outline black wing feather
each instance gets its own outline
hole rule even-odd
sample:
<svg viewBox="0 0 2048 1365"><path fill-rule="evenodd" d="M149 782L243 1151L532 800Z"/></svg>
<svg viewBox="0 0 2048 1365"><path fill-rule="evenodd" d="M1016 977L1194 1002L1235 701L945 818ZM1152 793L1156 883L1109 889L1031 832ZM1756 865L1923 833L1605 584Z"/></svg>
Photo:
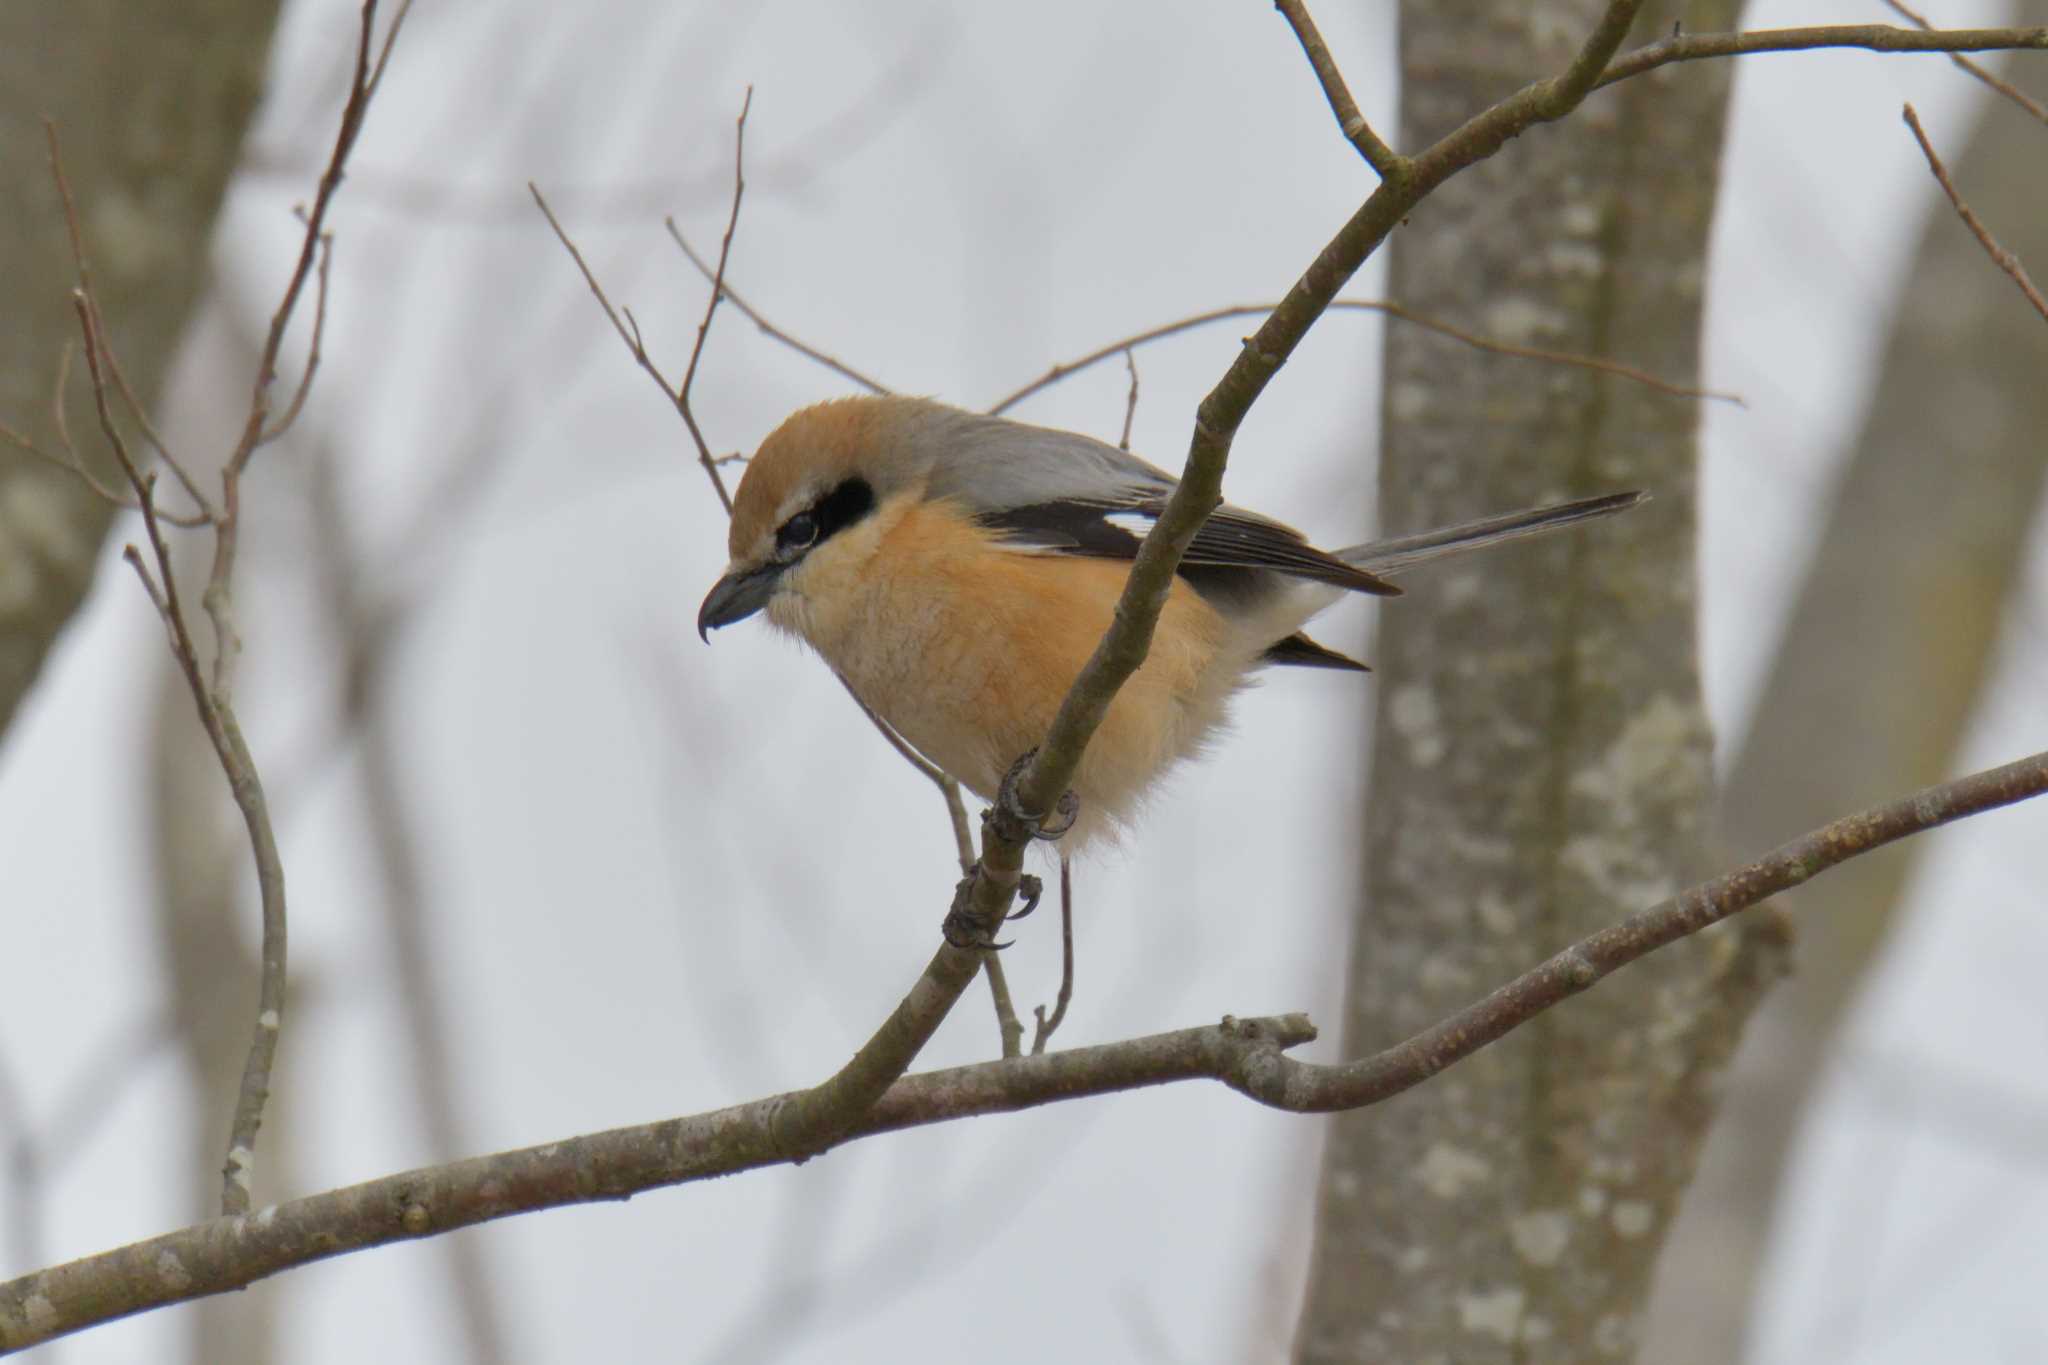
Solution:
<svg viewBox="0 0 2048 1365"><path fill-rule="evenodd" d="M1309 544L1299 533L1280 523L1226 506L1213 514L1197 532L1183 560L1184 569L1266 570L1358 591L1392 596L1399 588ZM1127 560L1134 559L1143 537L1111 518L1137 516L1152 522L1164 511L1164 499L1149 496L1130 501L1070 500L1011 507L980 515L978 521L1016 544L1058 553Z"/></svg>

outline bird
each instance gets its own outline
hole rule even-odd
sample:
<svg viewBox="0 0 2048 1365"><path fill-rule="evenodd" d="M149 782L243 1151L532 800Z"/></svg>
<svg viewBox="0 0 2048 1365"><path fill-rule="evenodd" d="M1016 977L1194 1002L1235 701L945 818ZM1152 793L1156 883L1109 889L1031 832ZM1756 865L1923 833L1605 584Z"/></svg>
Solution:
<svg viewBox="0 0 2048 1365"><path fill-rule="evenodd" d="M836 398L797 410L768 435L748 464L732 501L728 565L699 608L699 637L757 614L811 647L876 717L950 778L990 802L1013 765L1043 740L1065 695L1106 631L1139 545L1177 485L1173 476L1116 446L1082 435L960 409L928 398L893 395ZM1225 503L1195 533L1167 598L1146 660L1118 693L1084 753L1071 787L1079 808L1061 851L1072 853L1124 833L1165 774L1200 753L1225 729L1230 698L1271 665L1367 672L1368 667L1303 633L1311 618L1349 593L1398 595L1387 576L1424 562L1618 513L1645 498L1631 490L1547 505L1327 552L1275 519Z"/></svg>

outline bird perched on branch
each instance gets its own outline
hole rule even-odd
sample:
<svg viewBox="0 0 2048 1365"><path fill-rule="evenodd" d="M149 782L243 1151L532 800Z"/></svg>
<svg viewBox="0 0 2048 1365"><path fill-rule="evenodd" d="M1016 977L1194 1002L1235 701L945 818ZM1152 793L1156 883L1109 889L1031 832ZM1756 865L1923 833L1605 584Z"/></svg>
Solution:
<svg viewBox="0 0 2048 1365"><path fill-rule="evenodd" d="M762 443L736 493L729 535L730 563L698 612L700 636L764 610L772 624L808 643L896 734L968 789L991 801L1008 769L1044 738L1066 693L1106 631L1137 549L1177 482L1168 474L1120 449L1084 436L972 413L927 400L892 396L837 399L797 411ZM1382 576L1431 560L1621 511L1643 498L1628 492L1551 505L1326 553L1284 524L1226 503L1205 522L1184 557L1144 663L1120 691L1086 750L1073 785L1081 810L1070 843L1082 845L1124 823L1159 778L1219 733L1230 697L1268 664L1366 671L1364 665L1309 639L1303 625L1347 592L1398 594Z"/></svg>

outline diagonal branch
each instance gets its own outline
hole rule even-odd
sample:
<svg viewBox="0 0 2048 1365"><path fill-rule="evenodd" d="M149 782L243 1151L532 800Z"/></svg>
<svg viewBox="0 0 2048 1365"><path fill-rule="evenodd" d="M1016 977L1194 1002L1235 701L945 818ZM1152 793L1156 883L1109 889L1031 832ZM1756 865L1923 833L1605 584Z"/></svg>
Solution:
<svg viewBox="0 0 2048 1365"><path fill-rule="evenodd" d="M1199 527L1222 501L1221 482L1234 435L1260 394L1364 261L1417 204L1452 175L1494 154L1512 137L1570 114L1592 90L1673 62L1759 52L1852 46L1880 52L1943 52L2019 48L2048 49L2048 28L1919 32L1880 26L1848 26L1676 37L1615 58L1641 7L1641 0L1612 0L1572 61L1560 76L1535 82L1480 113L1410 160L1403 174L1385 179L1326 246L1243 348L1224 376L1200 404L1182 478L1137 554L1110 628L1064 700L1046 739L1031 756L1015 786L1015 799L994 811L970 908L976 917L998 924L1015 894L1023 847L1071 782L1084 749L1117 692L1143 662L1183 553Z"/></svg>
<svg viewBox="0 0 2048 1365"><path fill-rule="evenodd" d="M1000 802L984 839L982 875L976 879L973 910L991 923L999 923L1015 890L1025 841L1070 784L1085 747L1121 687L1143 662L1183 554L1202 523L1222 503L1221 483L1234 435L1258 397L1366 258L1421 199L1456 172L1492 154L1510 137L1539 123L1562 118L1576 107L1614 56L1643 0L1614 0L1563 75L1535 83L1477 116L1414 159L1405 175L1384 180L1324 249L1242 349L1228 371L1198 406L1189 455L1180 481L1139 549L1110 628L1068 693L1046 738L1029 760L1016 787L1015 810Z"/></svg>
<svg viewBox="0 0 2048 1365"><path fill-rule="evenodd" d="M2048 320L2048 303L2015 254L2001 245L1961 195L1926 134L1912 105L1908 103L1903 108L1903 118L1916 139L1936 179L1957 213L1996 265L2008 275L2035 310Z"/></svg>

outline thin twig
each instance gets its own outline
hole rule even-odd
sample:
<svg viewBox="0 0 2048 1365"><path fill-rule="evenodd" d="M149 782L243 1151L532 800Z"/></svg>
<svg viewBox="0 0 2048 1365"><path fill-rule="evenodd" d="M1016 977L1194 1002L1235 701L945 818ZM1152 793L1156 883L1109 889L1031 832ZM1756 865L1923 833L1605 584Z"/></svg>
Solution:
<svg viewBox="0 0 2048 1365"><path fill-rule="evenodd" d="M1050 1017L1043 1005L1034 1008L1036 1026L1031 1051L1034 1056L1042 1054L1050 1038L1063 1022L1072 998L1074 979L1074 910L1070 859L1063 855L1060 860L1061 921L1062 929L1062 977Z"/></svg>
<svg viewBox="0 0 2048 1365"><path fill-rule="evenodd" d="M105 502L124 510L139 511L141 506L133 497L102 481L81 461L44 448L27 436L0 422L0 438L24 452L47 462L77 478ZM210 525L209 519L202 514L181 514L159 509L158 515L163 522L180 528L189 529Z"/></svg>
<svg viewBox="0 0 2048 1365"><path fill-rule="evenodd" d="M844 677L835 673L843 688L873 726L904 761L937 787L946 805L955 841L957 855L964 871L971 866L974 858L971 832L959 785L942 770L921 755L890 725L861 699Z"/></svg>
<svg viewBox="0 0 2048 1365"><path fill-rule="evenodd" d="M888 387L830 354L808 344L770 322L726 282L718 286L724 297L763 333L787 348L836 373L870 393L887 394L892 391ZM672 216L664 219L664 224L672 238L689 261L708 282L720 279L714 267L701 256L680 232Z"/></svg>
<svg viewBox="0 0 2048 1365"><path fill-rule="evenodd" d="M240 481L257 449L290 427L316 369L326 293L326 270L319 269L315 320L306 373L283 421L270 425L270 394L282 345L309 277L329 258L325 222L399 33L411 9L410 0L400 0L373 63L371 53L379 0L362 0L355 65L330 155L307 213L296 262L268 327L252 385L249 410L238 443L223 467L221 512L216 521L213 566L202 600L214 624L216 645L211 703L218 720L217 747L248 831L256 862L262 924L258 1010L234 1108L223 1175L223 1211L233 1214L250 1208L255 1145L269 1095L286 1000L288 930L284 872L261 782L231 701L234 664L241 646L233 611L233 571L239 543Z"/></svg>
<svg viewBox="0 0 2048 1365"><path fill-rule="evenodd" d="M2048 108L1993 73L1986 67L1960 54L1949 54L1952 63L2015 104L2042 123L2048 124ZM1885 4L1923 30L1932 30L1933 26L1926 18L1898 0L1882 0Z"/></svg>
<svg viewBox="0 0 2048 1365"><path fill-rule="evenodd" d="M397 36L409 16L414 0L400 0L368 78L364 89L365 101L374 96L384 77L390 61Z"/></svg>
<svg viewBox="0 0 2048 1365"><path fill-rule="evenodd" d="M262 442L267 443L282 437L296 423L311 390L320 363L328 305L333 236L331 232L322 235L319 242L320 251L316 275L315 313L306 360L299 383L283 414L262 435Z"/></svg>
<svg viewBox="0 0 2048 1365"><path fill-rule="evenodd" d="M283 423L267 427L268 396L282 342L309 274L319 262L320 314L325 315L327 238L322 225L365 117L368 100L411 4L402 2L373 69L370 56L378 0L363 0L353 79L333 147L305 226L296 267L272 316L240 438L222 467L222 498L217 508L205 497L156 432L109 346L68 185L64 178L54 128L47 125L52 163L72 240L78 282L73 294L100 429L135 494L156 568L153 575L134 545L124 552L163 621L176 659L247 828L257 875L262 921L261 969L255 1026L233 1109L222 1183L222 1209L227 1215L245 1212L250 1205L255 1143L268 1099L285 1002L287 931L284 874L262 785L231 700L233 662L239 646L232 618L232 574L239 533L239 481L256 449L282 431L302 402L318 357L320 318L316 319L308 374ZM214 529L214 565L201 601L214 626L215 646L210 681L198 655L162 526L169 518L156 507L156 476L142 472L113 416L108 397L110 386L122 395L158 454L182 482Z"/></svg>
<svg viewBox="0 0 2048 1365"><path fill-rule="evenodd" d="M355 65L335 142L316 189L312 207L305 214L299 252L279 303L271 317L251 391L250 408L240 438L228 462L226 474L236 479L265 440L270 408L270 392L283 342L308 279L313 277L321 251L326 216L343 179L345 166L363 125L371 96L382 76L398 32L410 11L410 0L402 0L375 59L372 55L378 0L362 0ZM224 578L217 568L215 579Z"/></svg>
<svg viewBox="0 0 2048 1365"><path fill-rule="evenodd" d="M304 222L299 251L278 306L272 314L252 384L248 411L239 437L221 472L222 502L216 525L213 566L202 601L214 625L213 690L224 699L231 693L234 665L242 646L233 614L232 577L239 546L240 481L256 451L290 424L270 424L271 391L282 346L305 287L321 258L326 218L367 114L370 99L383 75L396 37L411 9L410 0L402 0L376 56L371 57L379 0L362 0L355 62L336 137ZM263 1031L258 1029L258 1049L263 1045ZM247 1135L253 1141L253 1125Z"/></svg>
<svg viewBox="0 0 2048 1365"><path fill-rule="evenodd" d="M983 969L988 981L994 1009L998 1021L1002 1058L1015 1058L1022 1055L1023 1024L1017 1014L999 951L992 949L983 953Z"/></svg>
<svg viewBox="0 0 2048 1365"><path fill-rule="evenodd" d="M835 672L835 676L868 721L905 762L936 786L944 802L955 843L956 857L963 875L972 874L976 857L969 819L959 784L910 745L898 732L860 698L846 679ZM1004 1056L1017 1056L1021 1047L1022 1029L1003 969L994 951L985 954L985 966Z"/></svg>
<svg viewBox="0 0 2048 1365"><path fill-rule="evenodd" d="M682 384L671 385L649 352L636 319L628 308L615 307L573 239L568 235L539 187L530 181L527 188L561 244L570 255L588 287L639 366L661 387L665 397L681 416L697 448L699 461L729 517L733 504L719 469L721 458L713 455L690 407L690 391L720 298L730 297L722 282L744 191L744 130L753 90L749 86L737 123L733 197L717 269L713 273L713 288Z"/></svg>
<svg viewBox="0 0 2048 1365"><path fill-rule="evenodd" d="M590 291L637 363L660 387L665 398L672 404L676 401L677 390L666 378L644 345L636 322L629 328L626 320L630 315L615 307L578 247L560 223L543 193L533 182L527 182L529 192L561 244L570 255Z"/></svg>
<svg viewBox="0 0 2048 1365"><path fill-rule="evenodd" d="M161 514L168 523L184 527L209 524L216 514L206 495L169 448L126 378L99 312L76 203L64 166L56 123L46 116L43 123L49 168L58 195L72 253L78 290L92 314L92 329L99 352L91 359L109 374L128 411L147 440L199 510L197 514L181 515ZM58 377L52 400L53 416L61 445L70 459L54 461L75 473L98 494L131 511L137 506L109 489L90 473L72 441L64 404L69 371L70 351L68 344L60 354ZM23 447L41 455L46 453L21 441Z"/></svg>
<svg viewBox="0 0 2048 1365"><path fill-rule="evenodd" d="M2048 321L2048 304L2015 254L2000 245L1960 194L1926 134L1912 105L1904 105L1903 117L1919 144L1935 177L1956 211L1990 257L2014 282L2027 300L2044 319Z"/></svg>
<svg viewBox="0 0 2048 1365"><path fill-rule="evenodd" d="M1819 26L1734 33L1682 35L1633 50L1608 65L1592 88L1602 88L1672 63L1750 55L1830 49L1857 49L1884 54L1942 53L2012 50L2048 50L2048 27L1917 31L1882 25L1859 26Z"/></svg>
<svg viewBox="0 0 2048 1365"><path fill-rule="evenodd" d="M733 504L715 459L696 421L690 402L690 395L713 320L724 297L724 278L729 259L745 189L744 170L745 127L751 105L752 85L746 88L741 111L736 119L734 179L729 215L712 281L711 295L699 326L683 380L676 397L676 405L698 449L700 461L728 515L732 512Z"/></svg>
<svg viewBox="0 0 2048 1365"><path fill-rule="evenodd" d="M1343 136L1383 178L1405 173L1408 162L1377 136L1359 110L1326 44L1301 0L1275 0L1275 7L1286 19L1295 34L1317 77Z"/></svg>
<svg viewBox="0 0 2048 1365"><path fill-rule="evenodd" d="M847 1141L894 1131L1189 1080L1216 1079L1269 1107L1300 1113L1365 1107L1411 1088L1634 960L1848 861L1899 839L2048 792L2048 751L1834 821L1757 859L1584 938L1466 1009L1375 1055L1335 1066L1303 1063L1284 1055L1317 1035L1304 1015L1224 1020L1221 1024L902 1077L868 1101L876 1079L929 1036L934 1013L913 1006L926 991L958 998L950 979L956 968L970 975L981 959L972 953L942 954L861 1055L879 1054L815 1090L779 1095L720 1110L411 1171L277 1205L258 1216L228 1216L29 1274L0 1286L0 1351L22 1348L130 1314L248 1286L279 1272L347 1252L451 1231L508 1215L610 1199L808 1158Z"/></svg>
<svg viewBox="0 0 2048 1365"><path fill-rule="evenodd" d="M1127 347L1124 352L1128 374L1128 388L1123 423L1118 447L1126 452L1130 450L1131 435L1139 396L1139 375L1132 349Z"/></svg>
<svg viewBox="0 0 2048 1365"><path fill-rule="evenodd" d="M1745 407L1744 400L1736 394L1676 384L1613 360L1506 343L1480 336L1387 300L1330 300L1328 311L1372 311L1430 330L1480 350L1501 355L1609 373L1675 397L1724 402ZM1071 361L1056 364L1037 379L1012 392L986 410L992 415L1001 415L1033 395L1084 370L1133 349L1201 327L1236 318L1270 316L1281 304L1259 304L1223 307L1164 324L1098 347Z"/></svg>

